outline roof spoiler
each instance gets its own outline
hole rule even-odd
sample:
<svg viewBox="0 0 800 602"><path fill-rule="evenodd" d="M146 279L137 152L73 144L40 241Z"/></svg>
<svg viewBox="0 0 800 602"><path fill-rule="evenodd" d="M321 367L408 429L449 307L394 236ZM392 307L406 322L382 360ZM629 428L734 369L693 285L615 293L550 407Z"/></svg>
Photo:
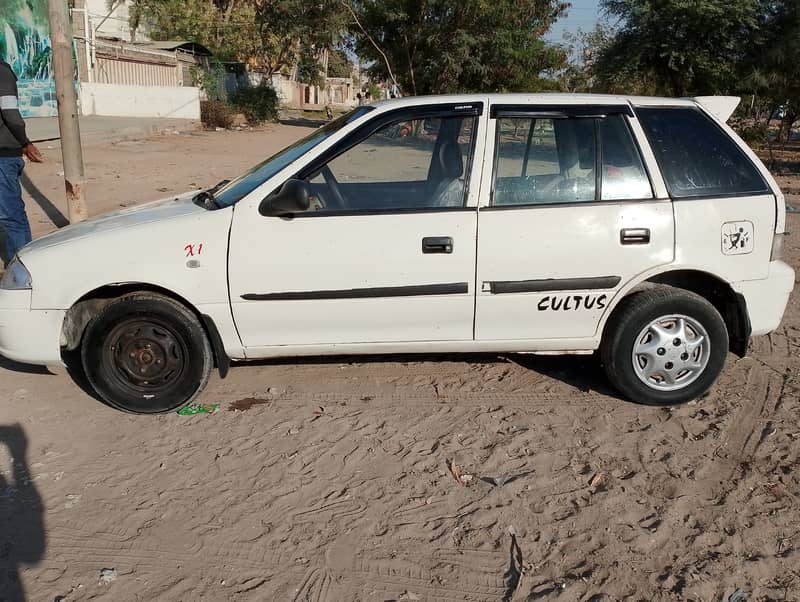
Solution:
<svg viewBox="0 0 800 602"><path fill-rule="evenodd" d="M727 122L738 106L741 101L741 97L729 96L700 96L690 99L701 105L709 112L723 122Z"/></svg>

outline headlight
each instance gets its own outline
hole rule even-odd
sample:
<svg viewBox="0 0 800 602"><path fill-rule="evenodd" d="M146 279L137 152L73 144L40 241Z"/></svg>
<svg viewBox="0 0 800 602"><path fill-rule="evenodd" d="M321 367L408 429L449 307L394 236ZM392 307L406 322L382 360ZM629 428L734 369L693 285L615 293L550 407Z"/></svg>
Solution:
<svg viewBox="0 0 800 602"><path fill-rule="evenodd" d="M0 282L0 289L7 290L30 290L32 287L32 280L29 271L16 256L8 266Z"/></svg>

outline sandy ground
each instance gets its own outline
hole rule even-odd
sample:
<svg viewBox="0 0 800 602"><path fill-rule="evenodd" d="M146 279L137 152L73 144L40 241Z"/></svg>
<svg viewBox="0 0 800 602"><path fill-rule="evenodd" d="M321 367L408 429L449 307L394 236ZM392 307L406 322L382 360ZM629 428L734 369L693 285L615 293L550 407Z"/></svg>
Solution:
<svg viewBox="0 0 800 602"><path fill-rule="evenodd" d="M214 377L202 401L221 406L212 415L139 417L117 413L86 396L61 370L49 371L0 362L0 600L280 600L316 602L414 600L557 600L561 601L648 600L742 601L738 588L753 601L800 600L800 298L798 288L780 331L754 341L749 359L730 358L723 377L706 398L675 409L641 407L616 398L591 358L475 357L360 358L356 360L278 361L234 368L226 381ZM239 171L304 132L278 125L258 133L200 133L86 148L93 213L217 181ZM41 196L61 199L60 167L51 162L28 171ZM32 199L29 208L38 235L54 226ZM800 237L787 240L787 261L800 268ZM448 468L452 461L473 479L469 487L458 484ZM800 232L800 215L792 214L789 229ZM798 179L783 178L783 185L798 190Z"/></svg>

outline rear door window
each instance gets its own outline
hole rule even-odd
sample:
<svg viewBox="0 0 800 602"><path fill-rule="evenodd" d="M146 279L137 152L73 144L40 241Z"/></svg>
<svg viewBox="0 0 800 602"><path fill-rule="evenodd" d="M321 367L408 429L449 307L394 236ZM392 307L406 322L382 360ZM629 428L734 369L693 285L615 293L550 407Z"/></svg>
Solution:
<svg viewBox="0 0 800 602"><path fill-rule="evenodd" d="M652 189L639 152L625 117L621 114L611 114L606 116L588 117L498 117L497 124L496 159L493 204L499 206L652 199Z"/></svg>
<svg viewBox="0 0 800 602"><path fill-rule="evenodd" d="M746 155L722 129L698 109L669 107L636 108L637 116L645 132L666 182L670 195L674 198L740 196L770 192L768 186L755 166Z"/></svg>
<svg viewBox="0 0 800 602"><path fill-rule="evenodd" d="M620 200L651 199L653 195L651 186L637 146L634 141L629 127L622 115L612 115L604 119L599 120L602 164L602 200Z"/></svg>
<svg viewBox="0 0 800 602"><path fill-rule="evenodd" d="M499 117L497 124L496 159L493 206L589 202L596 200L597 181L596 174L596 154L597 150L595 120L591 118L564 119L558 118L525 118Z"/></svg>

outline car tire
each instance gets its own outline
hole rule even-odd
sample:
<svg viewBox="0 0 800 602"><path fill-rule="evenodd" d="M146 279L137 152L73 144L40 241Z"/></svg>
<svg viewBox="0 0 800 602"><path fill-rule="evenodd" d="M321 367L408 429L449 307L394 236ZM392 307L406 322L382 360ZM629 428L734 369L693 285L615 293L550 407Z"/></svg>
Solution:
<svg viewBox="0 0 800 602"><path fill-rule="evenodd" d="M149 293L137 293L124 296L109 303L88 325L82 342L81 357L86 378L99 396L115 409L138 414L158 414L172 411L191 402L206 387L213 365L212 350L204 329L194 314L180 303L161 295Z"/></svg>
<svg viewBox="0 0 800 602"><path fill-rule="evenodd" d="M728 332L724 321L717 309L705 299L691 292L668 286L661 286L636 293L624 299L611 317L605 329L600 351L601 359L607 375L613 386L629 399L642 404L665 406L691 401L707 393L719 376L724 366L729 346Z"/></svg>

